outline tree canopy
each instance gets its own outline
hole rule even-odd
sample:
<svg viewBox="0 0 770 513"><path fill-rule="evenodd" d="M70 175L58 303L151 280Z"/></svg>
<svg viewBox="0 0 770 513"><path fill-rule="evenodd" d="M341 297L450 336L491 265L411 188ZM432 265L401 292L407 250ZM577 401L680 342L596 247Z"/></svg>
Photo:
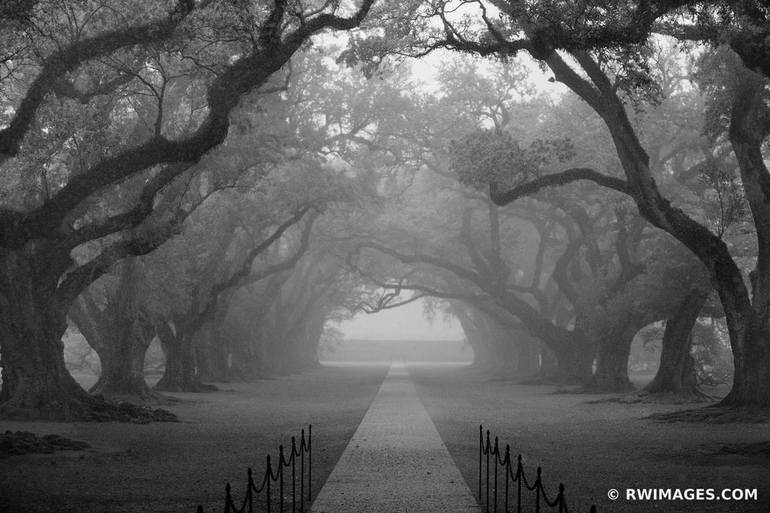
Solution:
<svg viewBox="0 0 770 513"><path fill-rule="evenodd" d="M495 364L494 372L523 373L590 391L627 391L630 345L640 331L664 324L661 373L648 392L693 390L692 336L701 316L724 322L736 372L724 406L767 406L770 365L767 310L770 305L770 175L768 171L768 8L761 2L645 1L264 1L18 0L0 6L0 350L3 372L0 414L88 418L112 406L78 387L64 365L62 338L70 320L99 354L104 372L94 391L108 397L159 399L143 380L146 347L157 337L167 358L159 390L205 390L204 382L302 370L317 362L319 341L334 331L333 321L422 301L458 317L480 363Z"/></svg>

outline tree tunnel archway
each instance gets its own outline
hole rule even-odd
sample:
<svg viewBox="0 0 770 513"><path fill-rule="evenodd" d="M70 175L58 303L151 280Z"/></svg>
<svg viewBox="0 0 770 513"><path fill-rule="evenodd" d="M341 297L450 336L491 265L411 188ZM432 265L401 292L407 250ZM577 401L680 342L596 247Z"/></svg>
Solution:
<svg viewBox="0 0 770 513"><path fill-rule="evenodd" d="M614 26L586 49L571 32L534 29L518 10L500 10L500 19L516 29L505 35L486 16L429 36L437 45L425 49L420 38L345 38L344 52L317 34L374 27L386 19L398 34L410 25L397 4L363 0L352 6L331 2L306 13L287 10L284 2L267 2L258 12L213 14L218 2L181 2L138 13L129 27L119 11L93 18L81 2L76 15L88 26L72 41L60 14L37 8L17 19L3 12L0 24L25 44L17 48L33 72L16 76L8 58L0 134L0 162L4 174L0 220L0 350L3 360L0 414L86 417L99 405L72 380L64 365L61 338L70 319L102 351L105 371L96 391L108 395L153 396L139 370L149 339L162 336L170 364L158 388L170 391L205 389L203 381L245 379L304 370L317 363L317 346L329 321L397 291L451 302L480 364L495 372L536 373L597 392L628 391L628 348L639 327L665 319L674 355L686 355L686 338L710 290L716 286L732 344L737 377L729 405L767 405L770 374L766 312L770 304L768 204L762 178L769 173L763 155L768 134L765 69L748 69L743 30L728 26L735 55L709 51L685 88L672 78L655 88L657 77L682 76L682 65L660 48L654 59L627 41L613 41ZM387 54L423 54L438 48L451 51L430 87L420 87L408 67L387 66ZM639 40L648 38L656 20L631 8L629 19L640 23ZM136 278L119 278L133 258L151 263ZM678 387L687 358L670 357L679 362L662 388ZM496 63L457 57L455 50L505 57ZM33 34L25 26L27 14L39 18L49 35ZM558 97L536 94L553 81L567 86ZM753 15L737 7L735 23L755 28ZM530 76L538 63L546 72L535 85ZM705 104L720 124L699 118ZM604 55L605 44L630 51ZM532 58L522 66L517 51Z"/></svg>
<svg viewBox="0 0 770 513"><path fill-rule="evenodd" d="M329 324L336 336L322 341L319 356L322 362L385 362L398 361L427 364L443 363L448 364L468 364L474 362L474 350L467 342L462 326L447 304L441 301L434 302L426 313L426 303L419 300L398 307L369 312L359 311L350 319Z"/></svg>

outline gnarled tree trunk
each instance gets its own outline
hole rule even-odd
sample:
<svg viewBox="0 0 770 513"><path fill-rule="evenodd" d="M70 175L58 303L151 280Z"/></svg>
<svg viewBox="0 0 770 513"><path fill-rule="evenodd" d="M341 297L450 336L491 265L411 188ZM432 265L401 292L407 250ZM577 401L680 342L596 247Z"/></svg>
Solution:
<svg viewBox="0 0 770 513"><path fill-rule="evenodd" d="M123 331L114 331L110 340L98 349L94 348L100 358L102 371L98 381L90 390L91 393L102 395L108 398L140 400L154 399L158 397L146 383L144 375L144 367L145 355L150 344L154 333L152 326L139 320L135 320L129 328Z"/></svg>
<svg viewBox="0 0 770 513"><path fill-rule="evenodd" d="M474 355L473 366L480 369L484 369L490 364L491 354L487 343L483 337L479 328L474 321L471 314L467 308L462 305L454 305L453 312L455 316L459 321L467 342L473 350Z"/></svg>
<svg viewBox="0 0 770 513"><path fill-rule="evenodd" d="M757 406L770 407L770 329L768 325L767 312L757 312L752 309L747 312L731 312L726 307L728 329L730 333L735 369L735 376L731 391L720 403L725 406Z"/></svg>
<svg viewBox="0 0 770 513"><path fill-rule="evenodd" d="M770 132L770 111L766 99L767 79L741 66L733 98L729 133L729 137L738 162L746 198L753 217L757 235L758 251L756 267L752 274L751 302L747 297L743 282L726 275L717 283L720 296L727 320L735 366L733 387L721 404L731 406L770 406L770 173L767 168L762 149Z"/></svg>
<svg viewBox="0 0 770 513"><path fill-rule="evenodd" d="M582 93L589 89L574 85L580 78L562 72L563 62L556 56L548 60L558 79L564 82L591 104L603 118L609 128L630 186L630 192L643 216L654 225L667 231L691 250L706 266L719 295L726 317L735 366L733 387L720 405L743 407L770 406L770 325L767 320L770 306L770 185L761 147L770 130L765 99L765 80L749 70L734 70L740 74L733 94L729 135L739 166L743 186L757 230L758 252L753 291L749 292L741 272L724 241L663 198L651 174L648 157L629 122L622 104L616 96L604 95L599 101ZM588 63L584 68L597 83L608 82L595 64ZM590 59L584 54L577 57L584 62Z"/></svg>
<svg viewBox="0 0 770 513"><path fill-rule="evenodd" d="M89 391L94 394L101 395L109 399L115 399L137 401L156 400L162 398L148 386L144 377L144 365L145 355L155 333L154 325L133 307L133 295L131 262L126 262L123 276L125 285L118 288L114 302L109 302L104 309L99 308L87 290L73 304L69 311L69 315L89 344L98 354L101 365L101 373L98 380Z"/></svg>
<svg viewBox="0 0 770 513"><path fill-rule="evenodd" d="M613 320L609 326L604 331L599 341L596 362L596 369L592 378L585 388L589 391L613 393L627 392L634 389L628 377L628 367L631 345L636 334L645 323L637 319L633 319L623 316L623 318Z"/></svg>
<svg viewBox="0 0 770 513"><path fill-rule="evenodd" d="M630 349L634 334L627 332L621 332L616 339L601 343L598 351L596 371L586 388L592 391L614 393L628 392L634 388L628 377L628 364Z"/></svg>
<svg viewBox="0 0 770 513"><path fill-rule="evenodd" d="M92 399L71 376L65 366L62 337L66 329L66 311L56 298L56 256L45 249L45 241L29 242L23 249L5 252L0 260L0 347L3 359L3 384L0 393L0 413L7 417L61 419L74 420L88 417Z"/></svg>
<svg viewBox="0 0 770 513"><path fill-rule="evenodd" d="M170 392L200 392L215 391L217 387L201 382L196 372L195 351L193 340L193 334L178 323L173 330L166 322L156 324L157 333L166 357L166 363L164 373L162 377L155 386L155 390Z"/></svg>
<svg viewBox="0 0 770 513"><path fill-rule="evenodd" d="M654 379L643 389L646 394L673 394L685 396L698 396L696 377L693 358L691 354L692 330L700 312L708 296L708 292L696 289L689 292L682 301L673 315L666 322L666 326L662 342L662 348L659 367Z"/></svg>
<svg viewBox="0 0 770 513"><path fill-rule="evenodd" d="M308 368L319 366L319 349L321 341L327 321L327 315L324 313L320 313L310 326L308 332L308 349L305 353L306 356L304 361Z"/></svg>
<svg viewBox="0 0 770 513"><path fill-rule="evenodd" d="M536 374L539 370L539 352L537 342L527 334L522 332L519 332L514 335L516 338L518 350L516 365L516 373L521 376L530 376Z"/></svg>
<svg viewBox="0 0 770 513"><path fill-rule="evenodd" d="M230 351L229 344L225 337L221 336L222 324L212 321L202 328L199 333L200 339L198 347L201 358L198 359L198 374L201 380L208 381L229 382L239 378L233 376L228 365L230 360Z"/></svg>
<svg viewBox="0 0 770 513"><path fill-rule="evenodd" d="M539 370L536 379L542 381L554 380L558 375L558 362L552 350L545 343L539 342Z"/></svg>
<svg viewBox="0 0 770 513"><path fill-rule="evenodd" d="M566 385L584 385L592 379L594 357L596 350L593 344L581 336L576 336L567 344L561 344L557 345L549 344L556 359L556 379L558 383Z"/></svg>

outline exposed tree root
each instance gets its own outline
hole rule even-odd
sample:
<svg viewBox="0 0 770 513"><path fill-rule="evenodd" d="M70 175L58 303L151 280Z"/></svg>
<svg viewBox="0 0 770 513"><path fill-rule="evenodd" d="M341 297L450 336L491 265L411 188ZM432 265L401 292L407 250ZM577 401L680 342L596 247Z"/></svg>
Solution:
<svg viewBox="0 0 770 513"><path fill-rule="evenodd" d="M593 395L624 394L628 393L630 390L634 390L632 385L631 389L626 387L610 388L608 389L590 384L586 385L582 385L570 387L564 386L559 387L554 393L559 394L570 394Z"/></svg>
<svg viewBox="0 0 770 513"><path fill-rule="evenodd" d="M120 402L114 406L110 406L99 411L98 417L93 420L104 421L113 421L139 423L162 422L178 422L177 416L167 410L139 405L126 402ZM105 401L104 404L111 404Z"/></svg>
<svg viewBox="0 0 770 513"><path fill-rule="evenodd" d="M746 456L760 456L770 457L770 441L764 441L766 442L761 442L737 444L731 444L723 446L718 450L719 453L724 454L734 454Z"/></svg>
<svg viewBox="0 0 770 513"><path fill-rule="evenodd" d="M196 393L215 392L220 390L216 385L200 382L202 381L195 381L183 384L173 383L170 384L159 381L154 388L155 391L166 392L181 392Z"/></svg>
<svg viewBox="0 0 770 513"><path fill-rule="evenodd" d="M497 373L490 373L484 374L485 381L490 382L504 382L520 384L532 384L529 382L535 379L535 377L531 375L527 375L512 373L499 372Z"/></svg>
<svg viewBox="0 0 770 513"><path fill-rule="evenodd" d="M554 376L547 376L537 375L535 376L527 377L522 379L517 383L521 385L536 386L546 385L555 386L561 386L565 385L564 381Z"/></svg>
<svg viewBox="0 0 770 513"><path fill-rule="evenodd" d="M127 403L145 406L167 406L181 403L185 401L182 399L166 395L150 389L151 393L133 394L119 394L115 393L107 394L96 394L97 397L101 397L108 401L119 403Z"/></svg>
<svg viewBox="0 0 770 513"><path fill-rule="evenodd" d="M163 422L175 422L179 419L171 412L161 409L157 409L125 402L110 402L99 396L90 396L84 392L64 400L52 401L39 408L20 407L10 402L0 405L0 418L23 420L78 421L95 422L125 422L138 423Z"/></svg>
<svg viewBox="0 0 770 513"><path fill-rule="evenodd" d="M586 402L589 404L612 403L629 404L637 404L641 403L648 404L687 404L713 402L718 399L699 390L679 393L670 392L652 393L643 390L627 394L617 397L604 398Z"/></svg>
<svg viewBox="0 0 770 513"><path fill-rule="evenodd" d="M103 398L109 401L118 402L127 402L147 405L148 404L158 405L175 403L181 400L168 397L150 388L144 381L113 386L106 384L100 380L92 387L88 390L92 395Z"/></svg>
<svg viewBox="0 0 770 513"><path fill-rule="evenodd" d="M564 389L565 393L569 393L584 386L587 378L571 377L566 377L553 374L545 374L539 373L531 376L522 376L518 383L521 385L548 386L556 386Z"/></svg>
<svg viewBox="0 0 770 513"><path fill-rule="evenodd" d="M625 394L635 392L637 388L629 381L598 381L593 380L583 386L579 391L579 393L592 394Z"/></svg>
<svg viewBox="0 0 770 513"><path fill-rule="evenodd" d="M83 450L91 447L88 443L80 441L71 440L58 435L52 434L39 437L32 433L19 431L13 432L7 430L4 434L0 434L0 458L4 458L9 456L33 453L51 453L57 450Z"/></svg>
<svg viewBox="0 0 770 513"><path fill-rule="evenodd" d="M666 413L659 413L653 414L645 418L661 422L682 422L705 423L719 424L738 423L765 423L770 422L770 408L763 408L727 407L718 405L703 408L677 411Z"/></svg>
<svg viewBox="0 0 770 513"><path fill-rule="evenodd" d="M183 400L173 397L167 396L151 388L143 381L129 385L118 387L107 386L99 380L89 391L93 396L102 398L109 401L121 403L124 402L145 405L168 405L181 402Z"/></svg>

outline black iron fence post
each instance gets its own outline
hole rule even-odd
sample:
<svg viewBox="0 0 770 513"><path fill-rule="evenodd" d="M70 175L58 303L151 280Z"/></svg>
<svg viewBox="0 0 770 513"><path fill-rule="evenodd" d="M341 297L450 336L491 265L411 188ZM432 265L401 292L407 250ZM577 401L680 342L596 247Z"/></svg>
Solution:
<svg viewBox="0 0 770 513"><path fill-rule="evenodd" d="M509 477L511 465L510 460L510 446L506 444L505 461L505 468L504 472L505 476L505 490L504 503L505 513L509 513Z"/></svg>
<svg viewBox="0 0 770 513"><path fill-rule="evenodd" d="M494 513L497 513L497 507L498 485L498 460L499 452L498 441L498 437L495 437L494 454L494 461L495 459L494 467L494 504L493 509Z"/></svg>
<svg viewBox="0 0 770 513"><path fill-rule="evenodd" d="M522 513L522 499L524 488L535 493L534 512L540 513L544 502L546 508L558 508L558 513L568 513L565 496L565 488L563 483L559 483L557 496L551 501L546 493L542 479L542 467L537 467L536 480L530 485L526 477L521 454L517 456L515 473L513 472L510 445L506 445L505 454L501 456L499 439L496 435L493 446L491 440L491 433L487 429L485 437L483 426L479 425L478 488L479 501L485 499L485 512L488 513L492 504L493 513L498 513L498 496L500 488L498 466L503 467L504 479L504 513L511 513L509 509L510 503L509 480L516 482L516 513ZM292 436L290 457L286 458L283 444L279 445L279 457L276 471L274 473L270 455L266 455L266 467L264 477L260 486L256 487L251 467L247 471L248 481L246 495L240 508L236 507L233 501L231 484L226 482L224 513L254 513L254 494L265 492L266 512L270 513L272 506L271 485L273 481L278 482L279 504L279 513L285 513L285 484L284 467L291 466L292 476L292 513L296 513L297 487L296 476L297 458L299 458L300 473L299 494L300 513L304 513L305 500L310 504L312 497L312 425L308 425L307 439L303 428L299 442ZM490 503L490 478L493 478L492 489L493 497ZM486 481L485 485L481 482L484 477L483 465L487 468L485 474ZM589 513L596 513L596 505L592 505ZM197 508L197 513L203 513L203 508L200 504ZM307 455L307 476L305 472L305 459ZM307 479L307 496L305 492L305 479ZM493 469L489 469L491 464L495 465Z"/></svg>
<svg viewBox="0 0 770 513"><path fill-rule="evenodd" d="M247 483L248 481L247 490L248 512L253 513L253 490L254 486L253 477L253 472L250 466L247 470Z"/></svg>
<svg viewBox="0 0 770 513"><path fill-rule="evenodd" d="M313 480L312 476L313 472L313 425L308 423L307 430L307 501L309 505L312 498L310 487L311 488L313 484Z"/></svg>
<svg viewBox="0 0 770 513"><path fill-rule="evenodd" d="M534 513L539 513L555 508L560 513L568 513L565 495L565 487L563 483L559 483L557 495L550 499L543 483L542 468L538 466L536 470L536 477L534 482L528 482L522 460L522 454L517 454L515 473L511 456L510 445L506 445L504 454L501 453L499 437L495 436L492 445L491 432L479 425L478 475L478 493L479 503L484 502L484 513L498 513L499 494L502 486L504 492L503 513L510 513L510 482L516 482L516 513L523 513L523 493L534 492L534 504L527 508L534 507ZM499 483L499 465L502 469L504 482ZM589 513L596 513L596 505L592 505ZM490 490L493 495L490 499Z"/></svg>
<svg viewBox="0 0 770 513"><path fill-rule="evenodd" d="M271 489L270 485L272 480L272 471L270 455L268 454L266 458L266 473L267 477L266 482L266 509L267 513L270 513L271 509Z"/></svg>
<svg viewBox="0 0 770 513"><path fill-rule="evenodd" d="M517 469L516 473L517 487L517 513L521 513L521 505L523 473L522 457L520 453L517 457Z"/></svg>
<svg viewBox="0 0 770 513"><path fill-rule="evenodd" d="M300 453L301 453L300 460L300 512L304 513L304 492L305 460L305 430L303 429L301 430Z"/></svg>
<svg viewBox="0 0 770 513"><path fill-rule="evenodd" d="M255 496L264 492L266 513L270 513L273 508L272 483L276 482L278 486L278 513L285 513L287 496L285 469L291 466L291 487L292 513L297 513L297 499L299 499L299 512L304 513L305 499L309 504L312 499L312 426L308 425L307 439L302 428L299 444L295 436L291 436L291 451L288 459L283 444L279 445L277 465L274 471L270 455L266 455L266 467L260 486L256 485L252 468L247 468L247 483L246 494L239 508L235 505L232 495L232 488L229 482L225 485L225 496L224 513L254 513L254 506ZM297 461L299 457L300 474L299 493L297 493ZM196 509L196 513L204 513L203 506L199 504ZM305 460L307 456L307 476L305 472ZM307 479L307 494L305 487L305 479Z"/></svg>
<svg viewBox="0 0 770 513"><path fill-rule="evenodd" d="M479 425L479 442L478 465L478 496L480 501L482 494L482 458L484 450L483 445L484 438L483 435L483 426Z"/></svg>
<svg viewBox="0 0 770 513"><path fill-rule="evenodd" d="M285 464L284 453L283 445L279 445L279 492L280 496L279 503L279 509L280 513L284 513L284 474L283 469Z"/></svg>
<svg viewBox="0 0 770 513"><path fill-rule="evenodd" d="M229 513L230 511L230 507L232 502L231 493L231 487L229 482L228 482L225 487L226 493L226 498L225 502L224 513Z"/></svg>
<svg viewBox="0 0 770 513"><path fill-rule="evenodd" d="M491 444L490 443L490 431L487 429L486 434L485 452L486 458L486 492L485 509L486 513L489 513L489 493L490 461Z"/></svg>
<svg viewBox="0 0 770 513"><path fill-rule="evenodd" d="M293 435L291 439L292 447L291 467L292 473L292 513L296 513L295 504L296 506L296 444L296 440Z"/></svg>

